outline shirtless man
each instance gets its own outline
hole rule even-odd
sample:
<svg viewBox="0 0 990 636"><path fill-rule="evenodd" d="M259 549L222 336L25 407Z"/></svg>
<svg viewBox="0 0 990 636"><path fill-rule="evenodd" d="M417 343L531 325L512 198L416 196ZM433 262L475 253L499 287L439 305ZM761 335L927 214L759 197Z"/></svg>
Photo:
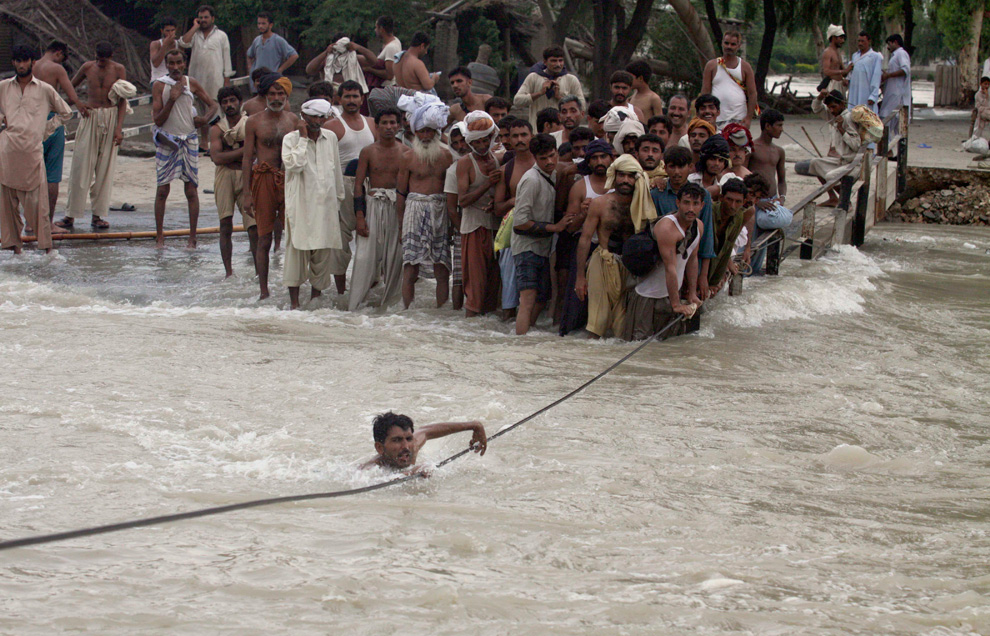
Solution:
<svg viewBox="0 0 990 636"><path fill-rule="evenodd" d="M624 319L625 291L624 283L627 273L618 255L624 240L636 232L630 210L639 174L643 170L632 156L624 155L609 166L608 172L614 191L594 199L589 206L577 248L575 292L580 300L588 298L589 306L588 333L594 339L604 337L610 327L616 337L621 334ZM597 232L598 246L591 254L592 238Z"/></svg>
<svg viewBox="0 0 990 636"><path fill-rule="evenodd" d="M671 123L671 129L669 137L675 143L688 133L689 118L689 101L686 96L679 94L670 98L667 111L667 116Z"/></svg>
<svg viewBox="0 0 990 636"><path fill-rule="evenodd" d="M467 67L459 66L449 72L448 76L452 91L455 96L461 101L452 105L450 111L450 123L463 120L468 112L485 110L486 102L493 97L487 94L472 92L473 82L471 71Z"/></svg>
<svg viewBox="0 0 990 636"><path fill-rule="evenodd" d="M210 128L210 156L215 166L214 190L220 225L219 241L221 256L227 278L233 276L232 261L232 247L233 217L235 205L240 209L244 227L247 229L252 257L256 260L257 250L257 229L253 218L244 206L242 170L243 148L243 138L238 140L237 130L243 116L241 109L241 97L237 86L221 87L218 93L218 100L223 116L218 122Z"/></svg>
<svg viewBox="0 0 990 636"><path fill-rule="evenodd" d="M262 77L258 84L259 94L266 98L266 110L249 117L246 123L242 162L242 173L245 208L252 212L257 224L258 242L255 262L259 279L260 292L259 301L268 298L269 255L276 223L284 220L285 201L284 196L284 171L282 167L282 141L284 136L298 127L299 117L286 108L292 88L291 83L288 79L273 73Z"/></svg>
<svg viewBox="0 0 990 636"><path fill-rule="evenodd" d="M411 475L421 471L416 465L417 455L427 441L462 432L471 431L473 435L468 447L484 456L487 446L487 438L483 425L477 421L458 423L440 423L423 426L415 432L413 421L405 415L388 412L377 416L373 422L373 434L377 456L361 465L361 470L378 467L393 471L405 471Z"/></svg>
<svg viewBox="0 0 990 636"><path fill-rule="evenodd" d="M261 94L255 93L252 97L243 103L242 110L245 116L250 116L263 111L266 107L266 100ZM272 71L266 67L260 67L250 74L251 79L256 86L261 77L272 73Z"/></svg>
<svg viewBox="0 0 990 636"><path fill-rule="evenodd" d="M411 153L405 154L399 168L397 183L397 209L402 228L403 256L402 296L404 305L407 309L413 301L420 265L432 263L436 284L437 307L442 307L449 298L449 277L451 265L451 252L449 236L449 218L447 214L444 190L446 172L453 160L449 151L441 145L440 135L449 115L448 109L443 105L427 104L418 108L408 119L415 136ZM397 69L397 78L401 71Z"/></svg>
<svg viewBox="0 0 990 636"><path fill-rule="evenodd" d="M65 217L56 224L64 228L72 228L75 218L84 214L88 194L91 198L92 228L107 229L109 224L104 218L108 213L113 189L114 169L118 148L123 139L122 128L128 107L127 98L136 92L135 87L126 82L126 70L123 65L112 60L113 48L108 42L102 42L96 45L97 59L83 64L71 81L74 88L86 81L87 87L89 116L81 121L77 130L70 173L68 201Z"/></svg>
<svg viewBox="0 0 990 636"><path fill-rule="evenodd" d="M402 251L401 228L396 207L396 189L399 167L412 151L397 140L402 114L395 107L387 107L377 113L375 119L379 140L363 148L360 152L353 190L356 237L349 303L349 310L354 311L360 307L372 286L379 281L379 273L383 274L383 296L379 306L387 307L397 301L401 293L402 271ZM365 190L365 179L370 180L369 189Z"/></svg>
<svg viewBox="0 0 990 636"><path fill-rule="evenodd" d="M785 150L780 146L772 143L782 135L783 129L784 116L777 110L770 109L762 113L760 119L761 134L753 141L753 149L748 166L751 171L761 175L770 186L769 197L777 196L777 202L784 204L787 190L786 175ZM761 207L761 202L757 202L757 206Z"/></svg>
<svg viewBox="0 0 990 636"><path fill-rule="evenodd" d="M516 188L520 179L536 162L529 149L530 141L533 135L530 123L525 119L516 119L510 125L509 144L515 155L503 167L503 176L496 186L494 210L497 217L502 218L515 206ZM513 317L519 304L519 294L515 282L515 267L511 246L507 245L498 252L502 280L501 319L506 321Z"/></svg>
<svg viewBox="0 0 990 636"><path fill-rule="evenodd" d="M151 65L151 74L150 78L152 82L160 77L167 75L167 69L165 65L165 57L168 52L178 49L177 40L177 24L174 18L166 17L160 21L160 31L161 39L150 42L149 49L149 53Z"/></svg>
<svg viewBox="0 0 990 636"><path fill-rule="evenodd" d="M352 196L355 190L356 179L348 169L348 165L359 158L360 150L374 142L377 136L376 126L372 118L364 116L360 112L365 100L360 84L352 79L339 84L337 94L342 110L341 116L327 121L324 127L335 134L339 142L338 150L341 166L344 171L344 188L347 195L339 209L342 249L332 251L330 270L333 275L338 294L343 294L346 289L346 272L352 256L350 246L355 226L355 213Z"/></svg>
<svg viewBox="0 0 990 636"><path fill-rule="evenodd" d="M440 72L429 73L421 59L426 54L430 44L430 38L424 33L418 32L413 35L410 46L402 55L399 61L394 66L395 81L398 86L418 91L436 94L435 86L441 74Z"/></svg>
<svg viewBox="0 0 990 636"><path fill-rule="evenodd" d="M846 40L844 29L841 25L830 25L827 32L828 45L822 55L821 62L821 75L829 80L827 90L838 90L845 93L846 77L851 69L843 64L841 49L845 46Z"/></svg>
<svg viewBox="0 0 990 636"><path fill-rule="evenodd" d="M630 103L628 97L632 89L634 81L633 77L629 72L619 70L613 73L610 79L610 89L612 97L610 103L611 107L628 107L631 105L635 112L638 119L645 125L648 120L641 109L635 105Z"/></svg>
<svg viewBox="0 0 990 636"><path fill-rule="evenodd" d="M656 116L663 115L664 109L663 99L650 88L649 81L652 75L652 70L648 62L644 60L637 60L632 62L626 67L626 71L633 77L632 88L635 92L629 101L643 113L643 123L647 123Z"/></svg>
<svg viewBox="0 0 990 636"><path fill-rule="evenodd" d="M68 49L64 42L52 41L44 54L33 66L33 76L66 94L67 104L76 106L82 118L88 117L88 107L80 101L63 65L67 57ZM49 203L49 218L52 220L59 193L59 185L62 179L65 142L65 126L61 124L53 131L48 130L43 145L47 182L47 191ZM66 229L53 225L51 234L66 233ZM55 113L51 111L48 115L49 120L54 119ZM26 232L30 233L29 229L25 228Z"/></svg>

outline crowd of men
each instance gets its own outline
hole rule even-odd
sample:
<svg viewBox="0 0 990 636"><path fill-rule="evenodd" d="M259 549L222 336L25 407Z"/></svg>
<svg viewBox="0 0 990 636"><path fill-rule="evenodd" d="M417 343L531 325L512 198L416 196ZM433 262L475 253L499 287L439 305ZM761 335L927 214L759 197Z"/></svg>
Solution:
<svg viewBox="0 0 990 636"><path fill-rule="evenodd" d="M341 32L305 69L315 78L298 113L289 108L295 84L282 74L298 60L297 50L274 32L271 14L258 14L258 35L248 50L250 95L233 86L228 37L214 24L215 10L204 4L188 32L179 36L175 20L166 20L150 49L157 190L154 211L159 245L164 245L163 220L172 181L183 181L190 222L189 247L196 247L200 155L208 155L216 167L213 188L220 224L220 251L227 276L233 275L232 238L235 207L247 229L261 299L268 297L270 252L285 247L283 280L293 309L300 306L300 288L308 283L314 298L333 285L350 307L411 305L419 279L434 278L438 308L449 302L470 317L498 311L524 335L546 310L562 335L585 328L591 337L648 338L679 316L691 317L735 275L760 268L761 252L751 247L761 234L790 225L784 149L774 142L783 134L783 114L758 108L753 68L737 54L743 38L736 30L724 33L721 56L705 65L701 96L672 95L667 105L650 87L650 63L638 59L610 77L610 99L586 103L580 80L566 68L564 50L551 46L522 82L512 102L473 91L472 70L460 66L445 73L457 102L448 106L435 95L441 73L426 69L429 36L418 32L404 50L389 16L380 17L375 30L384 47L377 55ZM26 47L14 47L15 77L0 83L0 107L7 125L0 137L2 247L21 251L21 207L43 250L52 248L51 231L67 231L86 209L88 189L93 227L106 228L114 163L133 89L108 43L97 45L97 59L82 66L70 83L63 67L67 47L56 41L38 62ZM842 27L831 27L815 112L826 112L833 131L830 153L797 169L821 177L853 160L862 143L849 109L857 101L875 108L884 81L883 106L910 100L910 66L898 35L887 38L892 60L884 73L865 33L849 66L841 62ZM53 224L69 103L80 113L66 215ZM642 235L648 247L634 268L626 246ZM81 102L74 90L85 81L89 100Z"/></svg>

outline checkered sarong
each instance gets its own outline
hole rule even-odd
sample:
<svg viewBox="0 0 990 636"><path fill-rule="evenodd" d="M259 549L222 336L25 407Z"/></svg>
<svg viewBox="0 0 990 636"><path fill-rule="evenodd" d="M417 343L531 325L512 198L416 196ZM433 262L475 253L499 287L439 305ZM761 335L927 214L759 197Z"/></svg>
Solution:
<svg viewBox="0 0 990 636"><path fill-rule="evenodd" d="M451 269L451 249L449 237L449 220L446 209L446 195L442 193L429 195L410 192L406 199L402 228L402 241L403 263L417 265L439 263Z"/></svg>

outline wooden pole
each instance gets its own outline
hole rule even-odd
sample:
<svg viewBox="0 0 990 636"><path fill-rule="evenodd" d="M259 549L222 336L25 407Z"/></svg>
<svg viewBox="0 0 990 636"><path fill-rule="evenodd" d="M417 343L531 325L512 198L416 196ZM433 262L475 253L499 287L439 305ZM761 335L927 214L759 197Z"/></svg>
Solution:
<svg viewBox="0 0 990 636"><path fill-rule="evenodd" d="M104 240L154 239L158 237L155 231L139 231L137 232L110 232L68 233L52 234L52 240L91 240L95 241ZM169 230L162 232L165 237L174 237L187 236L191 233L189 228L176 230ZM212 234L219 234L220 227L198 228L195 235ZM36 236L21 237L24 244L37 241ZM246 230L242 225L233 226L233 232L241 232Z"/></svg>
<svg viewBox="0 0 990 636"><path fill-rule="evenodd" d="M819 157L823 157L823 156L808 132L804 126L801 126L802 130L811 144L815 151Z"/></svg>

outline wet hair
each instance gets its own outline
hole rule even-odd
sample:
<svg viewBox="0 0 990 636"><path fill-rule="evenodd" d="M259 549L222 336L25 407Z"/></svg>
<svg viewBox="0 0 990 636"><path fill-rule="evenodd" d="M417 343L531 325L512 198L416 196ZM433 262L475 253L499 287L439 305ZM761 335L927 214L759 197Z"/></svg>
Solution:
<svg viewBox="0 0 990 636"><path fill-rule="evenodd" d="M566 58L565 53L563 48L559 46L552 46L543 50L542 55L544 61L548 60L551 58Z"/></svg>
<svg viewBox="0 0 990 636"><path fill-rule="evenodd" d="M395 28L395 23L393 19L389 16L384 15L379 17L376 21L376 25L386 32L390 34L394 34Z"/></svg>
<svg viewBox="0 0 990 636"><path fill-rule="evenodd" d="M542 132L546 124L560 124L559 109L552 107L548 107L541 110L537 114L537 122L536 129L541 132Z"/></svg>
<svg viewBox="0 0 990 636"><path fill-rule="evenodd" d="M580 111L580 98L576 95L569 95L562 98L558 103L558 108L562 107L565 104L573 102L577 105Z"/></svg>
<svg viewBox="0 0 990 636"><path fill-rule="evenodd" d="M58 40L55 40L50 43L46 49L47 52L56 53L61 53L66 56L68 56L68 47L66 43Z"/></svg>
<svg viewBox="0 0 990 636"><path fill-rule="evenodd" d="M11 62L30 60L33 61L38 58L37 52L33 47L22 44L12 46L11 53Z"/></svg>
<svg viewBox="0 0 990 636"><path fill-rule="evenodd" d="M274 24L274 19L272 14L266 11L261 11L256 15L256 19L266 19L270 24Z"/></svg>
<svg viewBox="0 0 990 636"><path fill-rule="evenodd" d="M580 126L573 129L570 133L569 138L572 145L576 142L585 141L589 142L593 141L597 138L594 133L589 127Z"/></svg>
<svg viewBox="0 0 990 636"><path fill-rule="evenodd" d="M535 158L546 154L552 151L556 152L557 146L556 141L550 134L541 133L536 135L530 140L529 147L529 151Z"/></svg>
<svg viewBox="0 0 990 636"><path fill-rule="evenodd" d="M704 201L705 199L706 190L699 184L692 182L687 182L678 192L676 198L679 200L685 198L689 198Z"/></svg>
<svg viewBox="0 0 990 636"><path fill-rule="evenodd" d="M597 120L606 115L611 108L609 103L603 100L597 100L590 103L587 110L588 117Z"/></svg>
<svg viewBox="0 0 990 636"><path fill-rule="evenodd" d="M201 13L206 12L210 14L210 16L215 18L216 12L213 6L205 4L198 7L196 12L197 16Z"/></svg>
<svg viewBox="0 0 990 636"><path fill-rule="evenodd" d="M105 41L101 41L96 45L95 49L96 57L99 58L104 59L112 57L114 51L113 47L109 42Z"/></svg>
<svg viewBox="0 0 990 636"><path fill-rule="evenodd" d="M327 98L329 102L332 98L334 93L333 85L329 82L325 81L321 81L313 83L309 86L307 92L310 99L319 98Z"/></svg>
<svg viewBox="0 0 990 636"><path fill-rule="evenodd" d="M695 101L695 108L699 113L703 105L713 104L716 108L720 110L720 99L711 94L701 94Z"/></svg>
<svg viewBox="0 0 990 636"><path fill-rule="evenodd" d="M431 41L429 37L426 33L422 32L416 32L413 36L410 44L410 48L417 47L421 45L425 45L430 46Z"/></svg>
<svg viewBox="0 0 990 636"><path fill-rule="evenodd" d="M385 115L391 115L395 116L396 120L399 125L402 125L402 112L397 107L387 106L378 111L374 117L374 120L377 126Z"/></svg>
<svg viewBox="0 0 990 636"><path fill-rule="evenodd" d="M784 116L780 111L773 109L769 109L761 113L760 120L760 128L762 130L779 122L783 122L785 120Z"/></svg>
<svg viewBox="0 0 990 636"><path fill-rule="evenodd" d="M270 68L262 66L256 69L250 73L250 78L256 85L260 78L273 72Z"/></svg>
<svg viewBox="0 0 990 636"><path fill-rule="evenodd" d="M694 159L692 150L676 144L667 148L664 153L664 162L667 167L683 167L692 164Z"/></svg>
<svg viewBox="0 0 990 636"><path fill-rule="evenodd" d="M337 93L338 97L342 97L345 92L350 92L357 91L358 93L363 95L363 91L361 85L354 80L347 80L339 85Z"/></svg>
<svg viewBox="0 0 990 636"><path fill-rule="evenodd" d="M886 38L885 42L893 42L897 43L899 47L904 47L904 42L902 36L898 33L894 33Z"/></svg>
<svg viewBox="0 0 990 636"><path fill-rule="evenodd" d="M509 129L515 128L524 127L528 129L530 133L533 133L533 128L531 124L528 119L520 118L516 118L511 121L509 125Z"/></svg>
<svg viewBox="0 0 990 636"><path fill-rule="evenodd" d="M609 83L610 86L617 83L625 84L631 86L634 80L632 74L626 71L618 70L613 73L610 78Z"/></svg>
<svg viewBox="0 0 990 636"><path fill-rule="evenodd" d="M161 30L168 26L177 27L178 25L177 20L172 17L168 16L161 19L159 23L159 29Z"/></svg>
<svg viewBox="0 0 990 636"><path fill-rule="evenodd" d="M414 432L414 425L412 420L407 416L390 411L375 417L373 421L373 438L376 443L384 443L388 436L389 431L394 427L398 427L405 431Z"/></svg>
<svg viewBox="0 0 990 636"><path fill-rule="evenodd" d="M652 69L647 61L641 59L630 62L627 66L625 70L634 77L641 77L644 81L648 83L652 76Z"/></svg>
<svg viewBox="0 0 990 636"><path fill-rule="evenodd" d="M770 187L765 177L757 173L752 173L744 178L743 182L747 189L748 193L756 194L757 193L769 194L770 190Z"/></svg>
<svg viewBox="0 0 990 636"><path fill-rule="evenodd" d="M672 131L672 123L666 115L657 115L650 118L645 129L649 130L657 124L662 125L670 134Z"/></svg>
<svg viewBox="0 0 990 636"><path fill-rule="evenodd" d="M484 103L484 111L490 113L491 109L496 108L501 108L507 111L511 110L512 104L507 99L497 96L493 96Z"/></svg>
<svg viewBox="0 0 990 636"><path fill-rule="evenodd" d="M748 189L743 180L738 178L729 178L721 187L721 193L723 194L730 192L735 192L742 195L745 198L748 193Z"/></svg>
<svg viewBox="0 0 990 636"><path fill-rule="evenodd" d="M510 130L517 120L517 118L509 115L505 115L497 124L498 128L501 130Z"/></svg>
<svg viewBox="0 0 990 636"><path fill-rule="evenodd" d="M462 76L469 80L472 79L472 74L470 70L465 66L458 66L448 72L448 79L458 75Z"/></svg>
<svg viewBox="0 0 990 636"><path fill-rule="evenodd" d="M228 97L236 97L239 101L243 101L242 95L238 88L234 86L225 86L220 88L217 94L217 102L218 104Z"/></svg>
<svg viewBox="0 0 990 636"><path fill-rule="evenodd" d="M664 145L661 138L655 134L647 133L642 135L637 138L635 146L637 153L641 147L645 143L654 143L658 145L663 149Z"/></svg>

